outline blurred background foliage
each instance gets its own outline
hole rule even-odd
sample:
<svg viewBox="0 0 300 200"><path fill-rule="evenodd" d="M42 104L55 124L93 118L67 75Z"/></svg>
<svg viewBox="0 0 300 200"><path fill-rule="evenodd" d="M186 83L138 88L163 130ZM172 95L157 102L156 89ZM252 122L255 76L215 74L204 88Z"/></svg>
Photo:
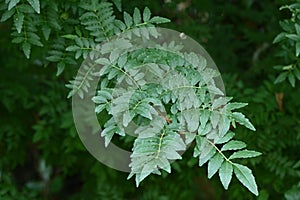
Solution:
<svg viewBox="0 0 300 200"><path fill-rule="evenodd" d="M216 176L208 181L205 167L201 168L197 167L197 160L191 157L192 152L187 151L180 162L173 163L173 173L160 176L152 176L146 180L137 188L132 180L126 181L127 174L110 169L97 161L86 151L77 135L73 122L71 110L71 101L66 98L68 91L65 85L76 73L78 66L67 66L61 76L56 76L56 64L49 63L46 68L43 60L47 55L49 45L32 49L30 60L26 59L18 45L12 44L11 28L14 24L12 19L0 24L0 142L0 199L109 199L155 199L159 200L172 199L257 199L261 200L278 199L299 200L300 190L300 93L299 80L294 89L287 81L274 85L274 81L279 74L272 66L288 64L288 60L283 61L282 55L284 50L277 44L272 43L274 39L282 30L278 22L292 17L292 13L288 9L278 10L281 6L296 2L283 0L184 0L154 0L150 1L130 0L122 0L122 9L132 14L135 6L142 10L145 6L149 7L153 14L169 18L172 22L162 26L183 32L204 46L214 60L222 74L227 94L237 101L250 103L243 111L253 123L257 130L254 134L244 128L236 129L237 137L246 141L250 149L254 149L263 153L261 157L247 161L255 176L258 184L260 195L255 197L234 180L226 192ZM56 10L62 21L68 15L72 16L72 6L76 8L76 0L67 0L59 3L67 5L64 10ZM122 15L116 10L117 18Z"/></svg>

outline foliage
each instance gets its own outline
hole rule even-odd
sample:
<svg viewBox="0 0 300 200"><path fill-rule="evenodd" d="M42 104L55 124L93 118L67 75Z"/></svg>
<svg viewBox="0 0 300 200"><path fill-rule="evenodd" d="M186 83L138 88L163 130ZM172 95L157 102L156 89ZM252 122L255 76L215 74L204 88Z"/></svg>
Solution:
<svg viewBox="0 0 300 200"><path fill-rule="evenodd" d="M299 79L298 52L297 48L299 1L292 1L290 6L284 1L190 1L123 1L122 7L120 1L76 0L64 1L6 0L0 2L1 18L0 30L1 60L0 86L2 95L0 108L1 116L0 151L2 155L0 165L0 199L7 199L213 199L256 199L251 193L259 194L258 199L297 199L299 195L299 160L300 118L299 87L291 88L283 81L287 79L295 87ZM110 43L111 36L137 30L134 34L142 38L155 37L155 25L172 28L191 36L205 46L218 65L225 83L227 94L244 103L231 102L229 97L212 98L209 94L208 86L197 73L204 72L193 67L186 55L178 49L172 54L164 47L137 50L130 53L107 51L108 59L100 59L104 56L99 53L99 43ZM108 146L111 141L133 150L130 176L134 176L139 187L135 188L132 180L126 180L126 174L112 170L102 165L89 156L78 137L73 123L70 102L65 100L67 96L78 95L83 97L91 81L100 76L104 78L95 97L96 109L104 129L102 133ZM172 69L174 73L182 75L188 79L176 82L170 77L159 85L149 84L145 73L150 73L159 80L165 75L166 67ZM72 79L83 60L91 56L103 67L101 73L96 73L99 68L87 64L76 78ZM118 97L115 87L118 79L127 85ZM144 125L128 133L127 127L132 122ZM179 93L171 88L178 84L190 86ZM123 109L117 106L119 101L125 101L127 97L128 108ZM274 64L281 71L275 82L281 84L273 85L275 79ZM251 119L253 125L239 112L234 109L239 109ZM253 149L262 152L262 156L246 160L261 154L247 149ZM124 52L128 48L123 41L117 45L123 45ZM158 54L160 59L153 64L153 60ZM193 71L197 82L190 78ZM115 121L113 116L120 116L121 120ZM279 47L271 44L274 38ZM152 173L162 176L151 176L142 180ZM197 94L186 97L179 94ZM145 58L145 54L150 55L150 61ZM170 56L170 62L162 64ZM191 106L182 109L181 104ZM156 15L168 17L172 22L162 17ZM134 140L129 135L138 136ZM207 169L200 167L206 163ZM278 8L283 5L280 13ZM65 88L65 83L71 92ZM257 133L252 132L256 127ZM283 30L282 34L278 22Z"/></svg>
<svg viewBox="0 0 300 200"><path fill-rule="evenodd" d="M112 116L104 125L101 135L105 137L105 144L108 145L115 133L123 136L134 133L137 137L134 142L133 152L131 156L131 172L129 178L135 175L137 187L144 178L152 173L161 175L160 168L171 173L170 160L176 160L182 157L176 152L185 150L187 145L197 140L194 152L194 157L199 157L199 167L211 160L208 168L210 178L218 171L223 185L227 189L231 179L233 167L237 177L249 190L258 195L256 183L250 169L232 162L232 159L255 157L261 154L254 151L242 150L234 153L229 157L224 156L224 151L233 151L245 148L246 144L240 141L230 140L235 135L229 131L231 123L234 127L236 122L254 131L255 128L243 114L231 110L243 107L248 104L236 103L228 103L230 98L220 97L212 101L210 96L217 96L221 92L213 85L209 85L213 80L212 72L207 68L203 58L197 56L193 53L187 54L175 53L167 51L170 47L158 49L140 49L121 55L115 60L100 58L94 62L104 64L100 71L102 83L102 87L93 99L97 106L95 111L99 113L105 111ZM125 129L129 126L130 122L135 120L139 127L128 133ZM120 39L116 43L118 47L133 46ZM124 82L120 89L113 87L119 82ZM114 58L112 49L109 49L105 52L112 52L108 58ZM184 134L186 138L185 142L181 139L180 134ZM163 115L163 109L170 107ZM156 83L149 82L155 77ZM107 47L106 42L100 51ZM219 144L224 144L222 148L216 146ZM193 58L194 62L187 62ZM109 85L114 86L110 89ZM83 91L79 94L83 95Z"/></svg>
<svg viewBox="0 0 300 200"><path fill-rule="evenodd" d="M286 19L280 22L280 25L284 31L277 35L273 42L275 43L279 43L282 49L279 55L284 61L283 65L274 66L275 68L282 71L279 75L275 81L275 83L279 83L287 79L292 86L295 88L296 80L300 80L300 69L298 60L300 53L300 26L299 24L300 18L299 14L300 10L300 2L296 0L296 2L290 5L286 5L281 7L281 9L288 9L291 13L291 19Z"/></svg>

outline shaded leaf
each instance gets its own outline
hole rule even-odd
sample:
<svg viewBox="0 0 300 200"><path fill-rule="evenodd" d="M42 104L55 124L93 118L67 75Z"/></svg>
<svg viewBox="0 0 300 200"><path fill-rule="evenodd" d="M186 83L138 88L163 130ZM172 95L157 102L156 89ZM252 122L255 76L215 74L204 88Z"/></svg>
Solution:
<svg viewBox="0 0 300 200"><path fill-rule="evenodd" d="M24 14L20 12L19 12L15 15L14 16L14 23L18 33L22 33L21 32L23 26L24 20Z"/></svg>

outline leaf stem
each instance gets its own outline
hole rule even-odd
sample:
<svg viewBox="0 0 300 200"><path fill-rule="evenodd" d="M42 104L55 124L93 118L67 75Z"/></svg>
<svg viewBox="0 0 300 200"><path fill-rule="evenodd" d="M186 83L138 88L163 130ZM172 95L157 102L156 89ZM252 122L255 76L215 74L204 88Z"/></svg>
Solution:
<svg viewBox="0 0 300 200"><path fill-rule="evenodd" d="M165 134L165 129L162 134L160 136L158 147L157 155L156 155L155 159L158 159L160 152L161 152L162 140Z"/></svg>
<svg viewBox="0 0 300 200"><path fill-rule="evenodd" d="M219 152L217 153L220 153L224 159L228 162L233 165L234 163L226 157L223 153L215 144L205 137L208 142Z"/></svg>

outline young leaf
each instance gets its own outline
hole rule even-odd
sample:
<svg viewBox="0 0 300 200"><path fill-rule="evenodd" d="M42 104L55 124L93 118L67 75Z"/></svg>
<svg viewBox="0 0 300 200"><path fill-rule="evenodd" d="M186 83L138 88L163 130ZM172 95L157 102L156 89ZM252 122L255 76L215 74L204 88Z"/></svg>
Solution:
<svg viewBox="0 0 300 200"><path fill-rule="evenodd" d="M229 158L229 159L244 158L250 158L260 156L262 153L254 151L248 150L241 150L243 151L239 151L232 154Z"/></svg>
<svg viewBox="0 0 300 200"><path fill-rule="evenodd" d="M243 142L241 141L233 140L227 143L222 147L221 151L236 150L242 149L246 147L246 144Z"/></svg>
<svg viewBox="0 0 300 200"><path fill-rule="evenodd" d="M219 176L222 184L225 189L227 190L232 178L233 168L232 164L227 161L226 161L224 162L223 162L219 171Z"/></svg>
<svg viewBox="0 0 300 200"><path fill-rule="evenodd" d="M238 164L234 164L234 172L238 180L250 191L257 196L258 196L258 191L254 176L253 176L252 172L248 167Z"/></svg>

